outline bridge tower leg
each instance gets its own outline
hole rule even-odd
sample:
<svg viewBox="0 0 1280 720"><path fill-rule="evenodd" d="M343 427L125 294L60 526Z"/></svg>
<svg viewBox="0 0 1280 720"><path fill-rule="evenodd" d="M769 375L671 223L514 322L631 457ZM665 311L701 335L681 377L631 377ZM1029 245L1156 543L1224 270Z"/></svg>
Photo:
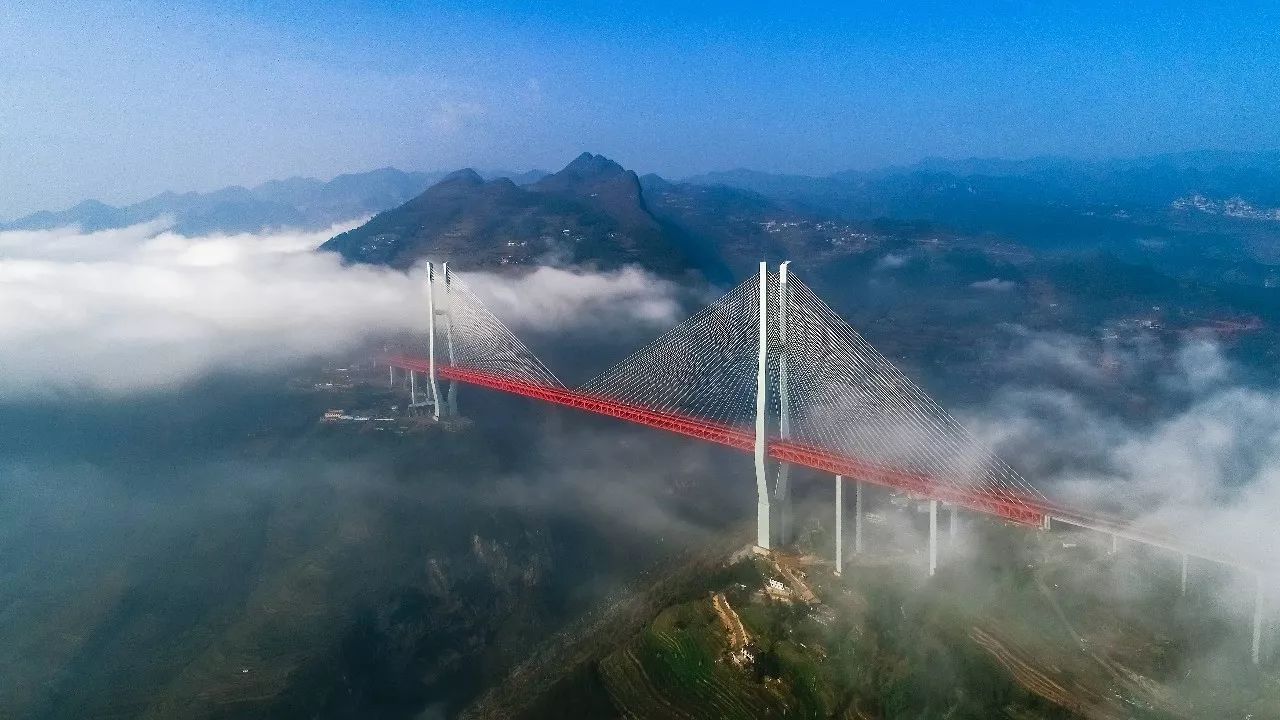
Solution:
<svg viewBox="0 0 1280 720"><path fill-rule="evenodd" d="M453 337L451 283L451 275L449 271L448 262L444 262L441 271L443 281L444 291L442 301L448 362L451 367L456 364ZM447 389L447 397L445 407L449 416L458 416L457 401L457 380L450 380Z"/></svg>
<svg viewBox="0 0 1280 720"><path fill-rule="evenodd" d="M948 548L951 549L955 547L958 533L958 520L956 506L953 504L948 504Z"/></svg>
<svg viewBox="0 0 1280 720"><path fill-rule="evenodd" d="M417 404L416 372L409 370L410 409L414 408Z"/></svg>
<svg viewBox="0 0 1280 720"><path fill-rule="evenodd" d="M929 502L929 534L928 557L928 573L930 577L936 573L937 563L937 500L931 499Z"/></svg>
<svg viewBox="0 0 1280 720"><path fill-rule="evenodd" d="M777 315L779 350L778 359L779 433L780 438L785 441L791 438L789 384L787 360L787 324L788 302L787 285L789 260L780 264L778 280ZM774 507L777 519L777 525L774 529L776 538L780 544L789 544L793 539L793 517L789 485L790 464L782 461L779 465L774 492Z"/></svg>
<svg viewBox="0 0 1280 720"><path fill-rule="evenodd" d="M389 388L394 390L394 368L393 364L388 366L389 372Z"/></svg>
<svg viewBox="0 0 1280 720"><path fill-rule="evenodd" d="M855 482L855 507L854 530L854 554L861 554L863 550L863 483L860 479Z"/></svg>
<svg viewBox="0 0 1280 720"><path fill-rule="evenodd" d="M436 312L434 298L434 287L435 281L433 263L427 262L427 273L428 336L428 348L429 388L432 407L433 420L440 420L440 407L438 386L436 374L435 353L435 318Z"/></svg>
<svg viewBox="0 0 1280 720"><path fill-rule="evenodd" d="M842 575L843 565L843 476L835 475L835 575Z"/></svg>
<svg viewBox="0 0 1280 720"><path fill-rule="evenodd" d="M767 393L768 307L767 264L761 261L759 276L759 322L758 345L758 369L756 395L756 414L754 459L758 496L757 535L757 546L766 550L772 549L771 512L766 463L767 455Z"/></svg>
<svg viewBox="0 0 1280 720"><path fill-rule="evenodd" d="M1263 579L1260 572L1257 576L1254 608L1252 642L1251 654L1252 662L1255 666L1260 665L1261 655L1262 620L1264 600Z"/></svg>

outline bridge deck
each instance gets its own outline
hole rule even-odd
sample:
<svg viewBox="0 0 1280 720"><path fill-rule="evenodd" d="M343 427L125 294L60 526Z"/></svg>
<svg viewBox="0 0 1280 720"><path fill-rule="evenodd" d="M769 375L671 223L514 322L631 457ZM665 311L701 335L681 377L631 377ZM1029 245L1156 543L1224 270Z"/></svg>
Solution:
<svg viewBox="0 0 1280 720"><path fill-rule="evenodd" d="M1237 568L1253 570L1231 560L1180 547L1174 540L1134 530L1122 521L1074 511L1038 497L964 487L919 473L889 467L823 449L774 438L767 443L768 456L776 460L883 486L920 498L937 500L1028 526L1040 526L1046 517ZM749 453L754 451L755 432L681 415L657 411L561 387L538 385L524 380L473 369L436 364L439 378L470 384L644 425ZM401 355L387 358L389 365L424 374L429 371L428 359Z"/></svg>

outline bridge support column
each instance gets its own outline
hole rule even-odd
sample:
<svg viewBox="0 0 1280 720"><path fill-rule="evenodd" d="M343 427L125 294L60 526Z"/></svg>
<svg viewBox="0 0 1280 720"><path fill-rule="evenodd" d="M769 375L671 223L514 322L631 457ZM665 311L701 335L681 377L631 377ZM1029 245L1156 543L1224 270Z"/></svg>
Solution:
<svg viewBox="0 0 1280 720"><path fill-rule="evenodd" d="M444 319L447 354L449 365L452 366L456 365L453 338L451 282L451 275L449 271L448 262L444 262L441 271L444 291L442 301L442 307ZM448 384L445 408L449 416L458 416L457 399L457 381L451 379Z"/></svg>
<svg viewBox="0 0 1280 720"><path fill-rule="evenodd" d="M1181 591L1181 595L1185 597L1187 590L1188 558L1187 554L1183 553L1181 556L1181 580L1180 585Z"/></svg>
<svg viewBox="0 0 1280 720"><path fill-rule="evenodd" d="M1108 554L1115 555L1118 553L1119 546L1118 545L1118 536L1112 533L1111 538L1111 548Z"/></svg>
<svg viewBox="0 0 1280 720"><path fill-rule="evenodd" d="M948 505L948 548L953 549L956 543L958 532L958 522L957 511L955 505Z"/></svg>
<svg viewBox="0 0 1280 720"><path fill-rule="evenodd" d="M855 482L855 506L854 529L854 554L861 554L863 550L863 484L860 479Z"/></svg>
<svg viewBox="0 0 1280 720"><path fill-rule="evenodd" d="M937 500L929 500L929 536L928 559L928 572L929 576L934 576L937 566Z"/></svg>
<svg viewBox="0 0 1280 720"><path fill-rule="evenodd" d="M842 575L843 565L843 476L835 475L835 575Z"/></svg>
<svg viewBox="0 0 1280 720"><path fill-rule="evenodd" d="M394 368L393 364L388 366L389 372L389 388L394 390Z"/></svg>
<svg viewBox="0 0 1280 720"><path fill-rule="evenodd" d="M757 521L757 546L766 550L772 549L773 539L771 528L771 512L766 462L767 458L767 389L768 309L767 264L761 261L759 272L759 322L758 345L758 367L756 395L756 415L754 459L758 496Z"/></svg>
<svg viewBox="0 0 1280 720"><path fill-rule="evenodd" d="M434 298L434 267L430 261L427 265L427 274L428 336L428 349L429 387L433 419L438 421L440 417L440 407L438 386L436 374L435 353L435 318L436 312Z"/></svg>
<svg viewBox="0 0 1280 720"><path fill-rule="evenodd" d="M787 325L788 303L787 283L789 260L780 264L777 289L778 387L779 411L779 437L785 441L791 439L789 380L787 357ZM774 494L775 509L778 522L774 530L776 539L782 544L790 544L793 540L793 515L789 484L790 463L783 462L779 464Z"/></svg>
<svg viewBox="0 0 1280 720"><path fill-rule="evenodd" d="M1254 609L1251 655L1252 663L1256 666L1260 664L1261 656L1261 645L1262 623L1264 600L1263 579L1260 573L1256 580L1256 587Z"/></svg>
<svg viewBox="0 0 1280 720"><path fill-rule="evenodd" d="M409 372L410 408L414 408L417 404L416 372L410 370Z"/></svg>

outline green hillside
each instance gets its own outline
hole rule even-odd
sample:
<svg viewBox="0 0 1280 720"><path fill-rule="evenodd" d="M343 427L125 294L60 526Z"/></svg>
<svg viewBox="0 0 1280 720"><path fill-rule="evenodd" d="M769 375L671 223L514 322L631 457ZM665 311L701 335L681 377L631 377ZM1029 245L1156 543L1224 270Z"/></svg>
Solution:
<svg viewBox="0 0 1280 720"><path fill-rule="evenodd" d="M1200 567L1186 597L1178 592L1176 560L1130 547L1113 556L1100 536L1062 530L1043 532L984 522L965 526L964 541L953 550L944 547L942 570L930 580L922 573L920 547L902 532L919 514L900 501L880 514L867 543L877 551L858 556L839 577L825 558L832 538L817 524L801 538L806 554L765 556L743 550L713 574L687 579L683 590L634 634L620 624L601 623L606 648L569 674L548 694L513 715L540 719L573 708L575 718L1049 718L1128 719L1280 717L1280 680L1274 660L1257 669L1248 663L1247 623L1221 607L1216 592L1230 578Z"/></svg>

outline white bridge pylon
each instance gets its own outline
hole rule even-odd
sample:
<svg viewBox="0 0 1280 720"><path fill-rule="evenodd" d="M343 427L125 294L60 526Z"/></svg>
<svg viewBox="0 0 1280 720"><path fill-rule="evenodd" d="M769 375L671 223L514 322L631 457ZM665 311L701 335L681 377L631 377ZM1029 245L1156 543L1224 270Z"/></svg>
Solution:
<svg viewBox="0 0 1280 720"><path fill-rule="evenodd" d="M418 387L418 371L407 369L410 394L409 410L430 407L433 420L440 420L442 416L457 415L456 382L450 380L447 404L442 407L436 359L437 319L442 317L446 341L448 361L451 366L456 362L453 340L453 327L450 296L451 278L447 262L442 263L438 281L434 263L428 262L426 268L425 294L427 309L427 357L428 361L426 398L419 398ZM389 365L389 381L394 386L394 365ZM442 284L441 298L437 300L437 283Z"/></svg>
<svg viewBox="0 0 1280 720"><path fill-rule="evenodd" d="M442 341L448 368L477 370L543 387L564 387L562 382L490 311L476 294L453 271L447 262L438 265L428 262L426 268L425 298L427 310L426 358L419 357L411 366L403 366L410 392L410 409L417 410L429 409L433 420L459 416L457 377L446 377L448 385L441 392L439 345ZM394 386L396 364L391 363L390 380ZM426 377L420 388L420 375Z"/></svg>
<svg viewBox="0 0 1280 720"><path fill-rule="evenodd" d="M781 461L771 479L768 464L768 446L775 441L865 461L867 467L892 468L891 487L916 486L912 494L930 502L929 574L937 568L937 501L930 488L962 502L991 503L1019 516L1040 519L1038 504L1044 496L975 438L805 286L790 275L788 262L783 262L774 275L763 262L758 276L755 320L756 384L754 412L757 507L757 546L765 551L792 542L792 513L789 462ZM855 519L860 552L862 523L861 512ZM861 486L862 475L852 474ZM857 507L862 508L860 487Z"/></svg>
<svg viewBox="0 0 1280 720"><path fill-rule="evenodd" d="M788 298L787 285L789 261L781 263L777 276L771 276L765 262L760 262L759 279L758 347L755 407L755 471L758 496L757 517L757 547L766 551L791 542L792 513L789 483L790 463L779 462L774 482L769 481L767 450L771 437L770 397L776 397L778 410L777 425L779 438L785 441L791 438L790 396L786 347ZM776 335L771 335L769 280L776 277L774 316L777 327ZM776 365L776 387L770 389L771 369ZM776 354L776 361L771 364L770 349Z"/></svg>

